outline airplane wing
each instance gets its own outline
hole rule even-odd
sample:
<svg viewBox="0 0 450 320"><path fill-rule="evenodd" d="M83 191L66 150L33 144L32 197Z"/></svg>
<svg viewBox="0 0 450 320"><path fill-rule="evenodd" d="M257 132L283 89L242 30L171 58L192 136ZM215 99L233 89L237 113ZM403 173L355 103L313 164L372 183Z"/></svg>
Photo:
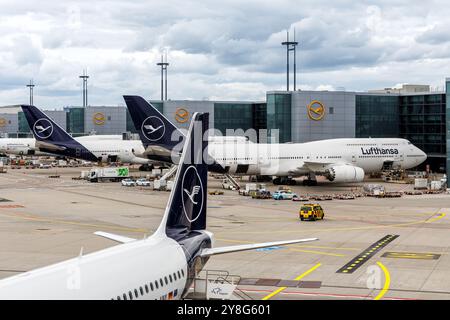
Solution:
<svg viewBox="0 0 450 320"><path fill-rule="evenodd" d="M53 151L62 151L68 148L65 147L59 146L58 146L54 144L47 142L40 141L36 140L36 147L40 149L43 149Z"/></svg>
<svg viewBox="0 0 450 320"><path fill-rule="evenodd" d="M146 149L144 153L146 155L157 155L170 156L172 152L163 147L149 145Z"/></svg>
<svg viewBox="0 0 450 320"><path fill-rule="evenodd" d="M331 167L331 166L342 165L349 165L353 166L353 164L346 162L329 162L329 160L323 161L317 160L319 161L305 161L303 167L315 172L322 171Z"/></svg>
<svg viewBox="0 0 450 320"><path fill-rule="evenodd" d="M133 241L137 240L136 239L118 235L100 231L96 231L98 232L94 232L94 234L111 240L122 243L127 243Z"/></svg>
<svg viewBox="0 0 450 320"><path fill-rule="evenodd" d="M269 247L286 245L298 243L309 242L318 240L318 238L307 238L309 239L304 239L284 241L280 241L261 243L250 244L240 245L228 246L224 247L212 248L203 249L200 255L201 257L205 257L220 254L236 252L248 250L252 250L256 249Z"/></svg>

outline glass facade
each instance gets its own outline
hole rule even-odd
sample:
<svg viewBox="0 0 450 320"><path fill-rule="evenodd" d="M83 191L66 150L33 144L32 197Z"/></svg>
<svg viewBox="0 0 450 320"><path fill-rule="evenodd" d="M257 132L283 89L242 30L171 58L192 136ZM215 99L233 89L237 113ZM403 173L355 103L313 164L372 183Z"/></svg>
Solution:
<svg viewBox="0 0 450 320"><path fill-rule="evenodd" d="M356 108L355 113L356 117L355 130L355 134L357 138L366 138L371 137L375 138L392 137L399 137L399 131L398 96L365 95L356 95Z"/></svg>
<svg viewBox="0 0 450 320"><path fill-rule="evenodd" d="M226 135L227 129L241 129L245 131L253 128L253 115L252 104L234 103L214 103L214 128L220 131L223 135Z"/></svg>
<svg viewBox="0 0 450 320"><path fill-rule="evenodd" d="M267 121L268 137L272 136L272 130L278 129L278 142L282 143L286 142L290 142L292 140L291 135L291 114L291 94L288 92L284 93L279 92L275 93L267 93L267 112L266 110L267 117ZM277 142L276 140L271 142Z"/></svg>
<svg viewBox="0 0 450 320"><path fill-rule="evenodd" d="M85 131L84 116L84 108L80 107L70 107L72 108L67 108L65 109L66 113L66 118L67 132L72 133L74 137L75 136L84 135Z"/></svg>
<svg viewBox="0 0 450 320"><path fill-rule="evenodd" d="M129 132L134 133L138 133L138 132L135 127L130 114L128 108L126 111L126 131Z"/></svg>
<svg viewBox="0 0 450 320"><path fill-rule="evenodd" d="M450 173L450 103L446 105L446 154L446 158L447 182L449 181ZM446 78L446 101L450 101L450 78ZM449 183L446 184L449 185Z"/></svg>
<svg viewBox="0 0 450 320"><path fill-rule="evenodd" d="M150 101L150 102L159 112L163 114L164 109L163 104L163 102L161 101Z"/></svg>
<svg viewBox="0 0 450 320"><path fill-rule="evenodd" d="M227 134L227 129L233 129L231 130L242 129L244 132L250 129L255 129L257 134L259 133L259 129L266 129L266 103L221 103L214 103L214 128L220 131L223 135ZM255 139L259 140L258 135Z"/></svg>
<svg viewBox="0 0 450 320"><path fill-rule="evenodd" d="M400 137L406 138L422 150L427 153L428 157L426 163L430 165L432 171L443 171L445 164L444 158L446 153L445 134L445 115L446 99L445 94L430 94L428 95L419 95L403 96L399 97L400 101Z"/></svg>
<svg viewBox="0 0 450 320"><path fill-rule="evenodd" d="M259 132L260 129L264 129L264 131L267 127L267 104L265 103L257 103L253 104L253 128ZM267 141L262 141L265 142Z"/></svg>
<svg viewBox="0 0 450 320"><path fill-rule="evenodd" d="M26 134L30 133L31 130L26 119L25 115L23 111L19 111L18 114L18 133L21 134Z"/></svg>
<svg viewBox="0 0 450 320"><path fill-rule="evenodd" d="M407 139L427 154L428 158L426 162L419 167L424 170L425 165L429 164L432 171L442 172L446 166L445 159L447 150L445 134L446 130L445 115L446 117L446 95L437 93L435 94L422 94L400 95L356 95L356 137L371 137L375 138L392 137L398 137Z"/></svg>

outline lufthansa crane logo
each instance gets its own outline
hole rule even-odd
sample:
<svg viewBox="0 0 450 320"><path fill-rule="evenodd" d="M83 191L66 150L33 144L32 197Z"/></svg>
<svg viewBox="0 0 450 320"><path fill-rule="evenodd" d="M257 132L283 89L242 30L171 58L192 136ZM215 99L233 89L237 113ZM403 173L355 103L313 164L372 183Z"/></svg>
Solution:
<svg viewBox="0 0 450 320"><path fill-rule="evenodd" d="M175 120L179 123L186 123L189 119L189 112L184 108L178 108L175 113Z"/></svg>
<svg viewBox="0 0 450 320"><path fill-rule="evenodd" d="M183 175L182 182L182 200L183 210L187 220L191 223L198 219L203 209L204 202L204 198L203 185L197 170L195 166L191 165L186 170Z"/></svg>
<svg viewBox="0 0 450 320"><path fill-rule="evenodd" d="M141 126L141 131L146 138L151 141L157 141L161 139L164 135L165 131L165 126L162 120L158 117L154 116L150 116L144 120Z"/></svg>
<svg viewBox="0 0 450 320"><path fill-rule="evenodd" d="M308 116L311 120L317 121L322 120L325 115L325 108L323 104L319 101L318 100L314 100L307 106Z"/></svg>
<svg viewBox="0 0 450 320"><path fill-rule="evenodd" d="M7 123L7 120L4 118L0 118L0 127L5 127Z"/></svg>
<svg viewBox="0 0 450 320"><path fill-rule="evenodd" d="M48 138L52 135L53 131L53 125L48 119L42 118L36 121L33 126L33 131L35 135L39 138L44 140Z"/></svg>
<svg viewBox="0 0 450 320"><path fill-rule="evenodd" d="M104 125L105 123L105 115L103 113L99 112L98 112L93 115L93 123L96 125Z"/></svg>

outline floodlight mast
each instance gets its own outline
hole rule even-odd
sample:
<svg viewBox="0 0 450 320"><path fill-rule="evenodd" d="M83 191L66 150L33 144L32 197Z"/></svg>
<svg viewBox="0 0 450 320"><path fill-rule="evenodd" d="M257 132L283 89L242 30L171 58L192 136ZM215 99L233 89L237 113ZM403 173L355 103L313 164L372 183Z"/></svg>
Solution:
<svg viewBox="0 0 450 320"><path fill-rule="evenodd" d="M31 79L29 84L25 86L29 88L29 104L32 105L33 105L34 101L33 102L34 89L35 85L33 81L33 79Z"/></svg>
<svg viewBox="0 0 450 320"><path fill-rule="evenodd" d="M287 31L287 41L280 43L284 46L286 46L286 68L287 66L286 73L286 90L289 91L290 89L290 85L289 81L290 75L289 76L290 70L289 62L290 58L290 51L293 51L294 57L294 91L296 91L296 47L298 43L295 39L295 29L294 31L294 41L290 41L289 38L289 31Z"/></svg>
<svg viewBox="0 0 450 320"><path fill-rule="evenodd" d="M167 61L167 51L165 54L165 61L164 62L164 57L162 54L161 57L161 62L155 64L161 67L161 101L167 100L167 88L168 84L167 75L167 71L169 64ZM165 96L164 94L165 92Z"/></svg>
<svg viewBox="0 0 450 320"><path fill-rule="evenodd" d="M86 70L83 70L83 75L80 75L79 78L81 78L83 81L83 87L82 91L83 99L83 107L86 107L88 104L88 95L87 82L89 77L86 72Z"/></svg>

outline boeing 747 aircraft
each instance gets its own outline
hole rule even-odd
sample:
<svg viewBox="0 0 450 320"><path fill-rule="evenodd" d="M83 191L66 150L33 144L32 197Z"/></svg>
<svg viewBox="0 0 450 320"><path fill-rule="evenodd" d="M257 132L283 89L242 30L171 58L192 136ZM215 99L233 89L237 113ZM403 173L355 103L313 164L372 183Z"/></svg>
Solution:
<svg viewBox="0 0 450 320"><path fill-rule="evenodd" d="M27 105L21 105L27 120L36 140L35 148L40 151L73 158L96 162L114 162L119 161L124 163L141 164L148 164L152 161L143 156L144 148L141 141L133 140L122 140L121 136L108 136L105 138L94 136L88 136L77 138L73 138L63 129L44 113L36 107Z"/></svg>
<svg viewBox="0 0 450 320"><path fill-rule="evenodd" d="M17 155L21 156L26 155L34 155L38 156L51 155L51 154L40 152L36 146L36 139L32 138L0 138L0 154L11 155ZM83 136L75 138L74 139L81 143L84 141L105 140L117 140L122 139L120 135L91 135L87 136Z"/></svg>
<svg viewBox="0 0 450 320"><path fill-rule="evenodd" d="M177 171L174 185L161 224L152 236L139 240L103 232L95 233L122 244L86 255L82 255L66 261L0 280L0 299L107 299L124 300L147 299L180 299L187 293L195 276L204 266L210 257L214 255L318 240L315 238L230 246L214 248L214 235L206 229L207 193L207 166L203 159L203 153L208 145L208 141L202 141L202 137L208 126L208 114L195 113L193 117Z"/></svg>
<svg viewBox="0 0 450 320"><path fill-rule="evenodd" d="M346 138L344 139L332 139L302 143L265 144L261 143L216 143L210 147L209 154L215 161L209 165L209 171L238 175L251 175L276 176L273 182L277 184L284 183L295 183L292 177L308 176L303 182L307 186L317 184L316 175L325 176L329 181L347 183L363 181L365 173L379 172L386 168L410 169L419 165L427 159L426 154L407 140L398 138ZM156 159L161 161L176 162L178 152L183 146L183 133L179 130L162 114L144 99L138 96L124 96L126 104L146 150L144 154L150 159ZM163 126L159 134L154 134L146 130L145 125Z"/></svg>

